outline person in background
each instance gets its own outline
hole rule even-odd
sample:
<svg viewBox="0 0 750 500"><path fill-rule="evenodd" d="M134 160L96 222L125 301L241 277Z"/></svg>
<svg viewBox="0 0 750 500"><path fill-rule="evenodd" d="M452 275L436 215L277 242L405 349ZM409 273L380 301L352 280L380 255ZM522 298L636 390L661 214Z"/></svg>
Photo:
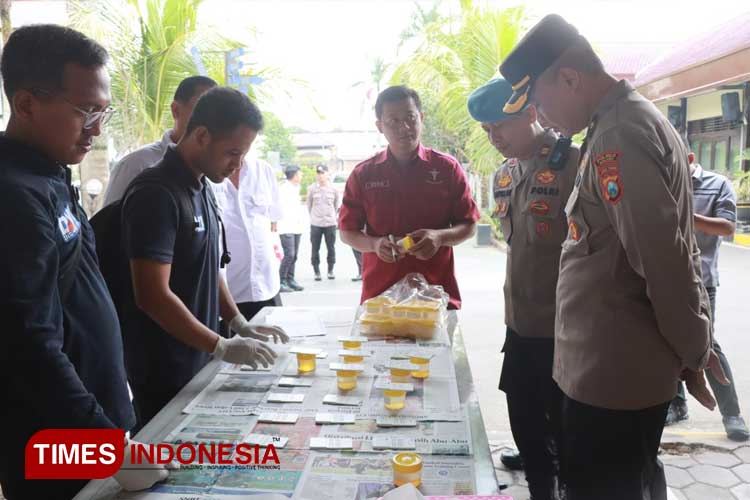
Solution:
<svg viewBox="0 0 750 500"><path fill-rule="evenodd" d="M327 263L328 267L327 278L331 280L335 279L334 268L336 260L335 249L337 216L341 203L338 192L331 183L328 174L328 167L321 164L316 167L317 182L308 189L307 205L310 215L312 254L311 261L316 281L321 281L320 264L320 251L321 241L324 237L327 250Z"/></svg>
<svg viewBox="0 0 750 500"><path fill-rule="evenodd" d="M284 256L280 266L280 287L282 294L294 291L301 291L305 289L295 280L295 270L304 223L305 216L303 207L300 198L300 186L302 178L302 173L299 167L295 165L290 165L284 169L285 179L279 187L279 198L281 206L282 216L278 223L278 230L283 250Z"/></svg>
<svg viewBox="0 0 750 500"><path fill-rule="evenodd" d="M113 168L106 189L103 206L107 206L121 199L132 180L146 169L154 165L162 159L168 147L176 144L182 137L197 100L203 93L217 85L216 81L204 76L190 76L181 81L176 90L170 107L174 123L173 128L165 131L161 140L144 146L124 156Z"/></svg>
<svg viewBox="0 0 750 500"><path fill-rule="evenodd" d="M66 500L75 496L87 480L25 480L25 449L28 441L36 432L46 429L131 429L136 422L127 387L121 333L116 310L98 266L93 231L78 200L78 193L71 185L71 170L67 165L81 163L112 114L107 52L100 44L72 29L55 25L30 25L14 30L4 47L1 64L2 78L11 113L5 132L0 135L0 210L8 216L0 218L0 230L4 236L0 249L0 395L0 485L7 500ZM169 475L164 465L144 464L137 470L123 468L113 476L127 490L146 489Z"/></svg>
<svg viewBox="0 0 750 500"><path fill-rule="evenodd" d="M239 168L220 184L212 184L220 210L225 229L228 248L231 253L231 260L226 267L226 278L229 290L239 310L249 321L264 307L281 306L279 268L281 264L274 251L274 234L282 215L278 184L271 164L259 159L246 157Z"/></svg>
<svg viewBox="0 0 750 500"><path fill-rule="evenodd" d="M704 170L700 165L694 162L696 156L691 152L688 156L692 175L694 218L697 244L701 251L701 261L702 279L710 299L712 324L716 320L716 292L719 285L718 258L722 237L732 236L735 230L736 216L736 198L729 180L722 175ZM747 441L750 436L747 425L741 415L735 382L730 365L714 334L712 346L719 358L724 372L731 385L722 385L710 371L706 376L716 397L727 436L734 441ZM687 402L683 383L679 382L677 395L670 404L665 424L667 426L688 418Z"/></svg>
<svg viewBox="0 0 750 500"><path fill-rule="evenodd" d="M377 296L409 273L422 273L430 284L441 285L450 297L449 309L460 309L461 299L454 271L453 247L470 238L474 233L479 214L464 172L457 160L448 155L423 146L420 141L424 117L419 96L414 90L404 86L393 86L382 91L377 98L375 108L377 129L386 136L389 148L357 165L347 180L339 219L342 241L363 253L363 281L361 301ZM392 241L408 235L416 242L408 251Z"/></svg>
<svg viewBox="0 0 750 500"><path fill-rule="evenodd" d="M354 255L358 270L358 274L351 279L354 282L362 281L362 264L363 260L362 252L352 247L353 255Z"/></svg>

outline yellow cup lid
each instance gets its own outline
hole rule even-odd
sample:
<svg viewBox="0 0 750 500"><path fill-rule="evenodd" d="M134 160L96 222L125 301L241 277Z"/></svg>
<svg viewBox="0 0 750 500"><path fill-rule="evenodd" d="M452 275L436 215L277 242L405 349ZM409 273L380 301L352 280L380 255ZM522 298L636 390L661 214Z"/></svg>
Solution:
<svg viewBox="0 0 750 500"><path fill-rule="evenodd" d="M392 460L393 465L399 470L403 472L419 472L422 468L423 462L421 457L419 454L411 452L402 452L394 456Z"/></svg>

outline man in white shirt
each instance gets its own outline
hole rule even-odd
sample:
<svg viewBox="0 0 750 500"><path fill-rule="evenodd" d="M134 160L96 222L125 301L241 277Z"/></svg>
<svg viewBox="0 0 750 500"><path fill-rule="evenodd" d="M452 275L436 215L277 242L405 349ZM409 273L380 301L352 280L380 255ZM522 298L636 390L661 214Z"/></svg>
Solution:
<svg viewBox="0 0 750 500"><path fill-rule="evenodd" d="M162 159L168 147L177 143L184 133L196 102L201 95L218 84L215 81L205 76L190 76L181 81L174 95L171 110L174 123L173 128L166 131L161 140L144 146L130 153L121 159L112 170L106 191L103 205L107 206L122 198L126 189L133 179L146 169L154 165Z"/></svg>
<svg viewBox="0 0 750 500"><path fill-rule="evenodd" d="M295 269L301 237L304 227L304 208L300 201L300 187L302 176L300 168L294 164L286 168L284 172L286 179L279 187L279 196L282 209L282 219L277 223L284 254L280 267L281 293L286 293L294 291L301 291L305 289L295 281Z"/></svg>
<svg viewBox="0 0 750 500"><path fill-rule="evenodd" d="M281 306L279 269L280 261L274 250L274 231L282 214L277 180L271 164L253 157L246 157L240 168L220 184L212 184L226 232L227 247L231 253L231 261L226 267L226 277L229 289L241 313L249 320L265 306Z"/></svg>

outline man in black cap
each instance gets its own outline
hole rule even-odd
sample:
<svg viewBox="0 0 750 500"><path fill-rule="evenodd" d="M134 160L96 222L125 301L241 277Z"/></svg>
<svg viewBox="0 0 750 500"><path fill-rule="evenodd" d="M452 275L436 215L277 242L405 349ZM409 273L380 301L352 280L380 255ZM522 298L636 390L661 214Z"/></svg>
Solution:
<svg viewBox="0 0 750 500"><path fill-rule="evenodd" d="M493 146L507 158L495 174L493 188L496 205L495 215L500 220L503 236L507 243L506 276L504 288L506 335L503 347L504 357L499 387L506 395L511 430L523 460L508 454L500 456L504 466L522 462L532 500L552 500L557 498L555 443L557 439L561 393L552 378L555 318L555 296L561 248L567 232L567 224L563 207L572 190L579 160L579 150L570 140L539 124L534 106L524 106L524 111L512 115L502 112L503 106L512 93L511 84L497 77L472 93L467 104L471 117L480 122Z"/></svg>
<svg viewBox="0 0 750 500"><path fill-rule="evenodd" d="M515 90L504 109L513 114L532 102L544 118L566 136L588 127L575 187L565 208L568 219L568 233L563 245L558 283L553 377L563 391L561 467L569 500L666 499L664 471L656 456L669 403L675 393L675 383L682 373L692 394L709 409L716 405L705 383L703 368L707 365L724 381L718 359L712 352L708 298L701 283L699 254L694 235L690 173L685 148L676 131L653 105L637 93L629 83L609 76L587 41L557 14L542 19L521 41L501 65L500 71Z"/></svg>
<svg viewBox="0 0 750 500"><path fill-rule="evenodd" d="M334 268L336 260L335 249L337 216L341 203L341 198L337 190L331 183L328 173L328 167L322 163L316 167L317 183L309 187L307 197L307 205L310 215L312 254L311 261L313 268L315 281L321 281L320 264L320 248L322 239L325 239L327 251L327 263L328 267L327 278L331 280L335 279Z"/></svg>

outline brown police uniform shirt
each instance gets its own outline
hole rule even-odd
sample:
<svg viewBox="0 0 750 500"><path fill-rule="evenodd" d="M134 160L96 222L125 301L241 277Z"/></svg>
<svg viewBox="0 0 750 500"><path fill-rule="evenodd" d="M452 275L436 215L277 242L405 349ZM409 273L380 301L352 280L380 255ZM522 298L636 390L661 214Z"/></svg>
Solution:
<svg viewBox="0 0 750 500"><path fill-rule="evenodd" d="M707 297L701 283L699 253L694 237L691 179L686 150L678 134L655 107L635 91L629 83L622 81L614 86L598 105L590 126L575 188L566 207L569 225L561 256L555 341L554 378L567 397L589 405L616 410L644 409L670 400L675 394L678 377L683 366L696 370L705 365L709 353L710 327Z"/></svg>
<svg viewBox="0 0 750 500"><path fill-rule="evenodd" d="M501 222L504 238L508 242L505 283L504 288L506 325L522 337L553 338L555 317L555 296L561 248L567 232L567 224L564 212L565 203L572 190L580 155L578 147L570 146L567 160L562 168L555 170L548 161L559 137L549 129L545 134L543 143L535 157L529 160L510 159L505 161L494 177L493 189L497 207L496 214Z"/></svg>

